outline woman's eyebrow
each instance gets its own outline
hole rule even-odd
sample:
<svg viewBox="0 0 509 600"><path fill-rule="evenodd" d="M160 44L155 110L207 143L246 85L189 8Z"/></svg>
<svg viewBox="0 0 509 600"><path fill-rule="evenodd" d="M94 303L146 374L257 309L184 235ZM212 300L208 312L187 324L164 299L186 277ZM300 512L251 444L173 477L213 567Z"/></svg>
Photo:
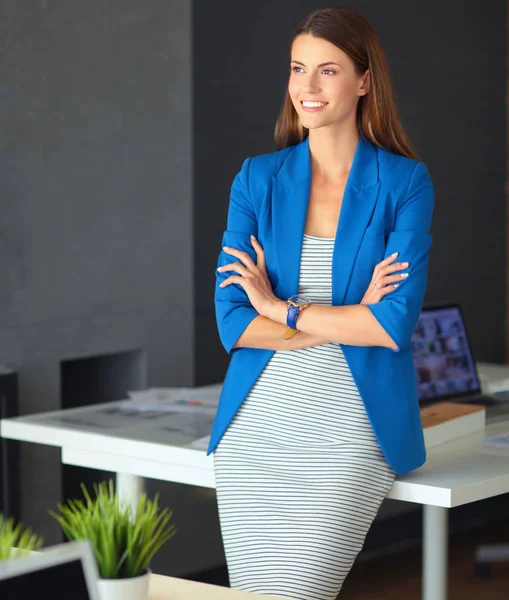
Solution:
<svg viewBox="0 0 509 600"><path fill-rule="evenodd" d="M333 61L329 61L329 62L322 63L316 66L319 67L317 68L333 64L339 66L340 66L339 64ZM291 60L291 62L299 64L303 66L305 66L305 64L299 61L295 60Z"/></svg>

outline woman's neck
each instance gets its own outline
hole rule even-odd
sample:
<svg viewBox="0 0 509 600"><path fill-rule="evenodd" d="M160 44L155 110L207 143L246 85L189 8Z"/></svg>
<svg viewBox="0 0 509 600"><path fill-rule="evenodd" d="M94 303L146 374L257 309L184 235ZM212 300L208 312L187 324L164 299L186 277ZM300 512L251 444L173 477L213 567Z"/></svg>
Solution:
<svg viewBox="0 0 509 600"><path fill-rule="evenodd" d="M311 157L311 166L313 177L322 183L327 184L342 184L348 176L352 165L359 139L359 134L356 127L340 133L329 126L316 129L309 130L309 145Z"/></svg>

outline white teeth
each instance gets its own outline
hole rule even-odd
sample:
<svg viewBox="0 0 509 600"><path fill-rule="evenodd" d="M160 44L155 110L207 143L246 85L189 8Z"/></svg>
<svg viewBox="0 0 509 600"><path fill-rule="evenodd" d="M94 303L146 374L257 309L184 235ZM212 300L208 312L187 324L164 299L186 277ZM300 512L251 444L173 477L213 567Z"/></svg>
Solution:
<svg viewBox="0 0 509 600"><path fill-rule="evenodd" d="M306 107L319 107L324 106L328 103L322 102L311 102L303 101L302 104Z"/></svg>

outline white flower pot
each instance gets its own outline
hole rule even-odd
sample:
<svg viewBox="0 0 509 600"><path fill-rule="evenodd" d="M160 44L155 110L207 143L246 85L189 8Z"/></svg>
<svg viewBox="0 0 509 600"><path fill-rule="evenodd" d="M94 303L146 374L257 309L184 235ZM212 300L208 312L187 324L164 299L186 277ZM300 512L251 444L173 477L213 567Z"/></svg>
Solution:
<svg viewBox="0 0 509 600"><path fill-rule="evenodd" d="M98 579L98 587L101 600L148 600L150 571L145 574L137 577L124 579Z"/></svg>

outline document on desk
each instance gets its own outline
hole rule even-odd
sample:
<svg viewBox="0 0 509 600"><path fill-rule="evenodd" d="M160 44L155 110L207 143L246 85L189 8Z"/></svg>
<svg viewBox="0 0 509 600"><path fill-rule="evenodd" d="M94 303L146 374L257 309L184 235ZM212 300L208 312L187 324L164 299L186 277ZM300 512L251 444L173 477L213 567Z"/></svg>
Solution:
<svg viewBox="0 0 509 600"><path fill-rule="evenodd" d="M490 436L484 438L484 443L488 445L492 445L505 447L509 447L509 432Z"/></svg>
<svg viewBox="0 0 509 600"><path fill-rule="evenodd" d="M168 388L152 388L145 390L128 392L129 399L126 403L126 405L140 410L167 409L171 410L173 406L184 405L197 405L211 407L217 407L219 402L220 390L215 390L187 387L170 387Z"/></svg>
<svg viewBox="0 0 509 600"><path fill-rule="evenodd" d="M196 449L203 450L207 451L210 441L210 434L203 437L193 441L189 446L191 448Z"/></svg>
<svg viewBox="0 0 509 600"><path fill-rule="evenodd" d="M59 425L76 429L102 432L136 428L143 424L143 426L155 427L167 432L177 432L192 439L201 437L210 432L216 411L216 406L206 406L186 401L174 404L156 404L150 403L141 407L130 401L125 401L115 405L103 407L99 405L92 410L77 410L61 411L56 414L45 414L37 415L38 422Z"/></svg>

